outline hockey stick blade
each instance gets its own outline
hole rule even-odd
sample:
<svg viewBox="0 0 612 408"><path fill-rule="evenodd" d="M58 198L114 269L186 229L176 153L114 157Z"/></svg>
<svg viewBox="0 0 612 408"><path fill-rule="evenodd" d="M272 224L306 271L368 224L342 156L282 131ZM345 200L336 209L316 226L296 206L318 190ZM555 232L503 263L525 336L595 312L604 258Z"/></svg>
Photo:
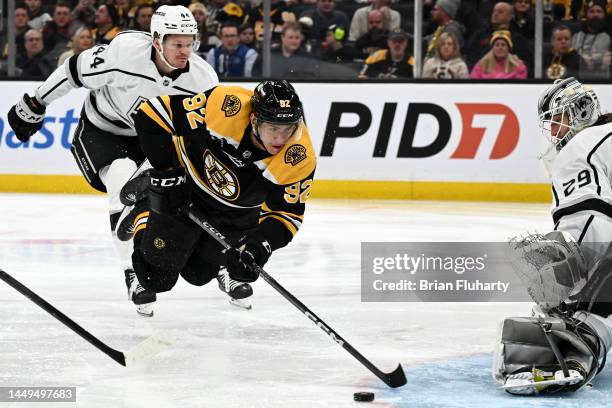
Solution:
<svg viewBox="0 0 612 408"><path fill-rule="evenodd" d="M0 269L0 279L12 287L74 332L122 366L126 366L126 363L134 364L156 354L163 349L166 345L171 343L169 335L163 332L146 339L127 353L112 348L90 333L81 326L31 290L7 273Z"/></svg>
<svg viewBox="0 0 612 408"><path fill-rule="evenodd" d="M378 377L390 387L393 388L397 388L402 386L407 383L406 375L400 363L397 367L393 372L389 373L382 373L385 378Z"/></svg>
<svg viewBox="0 0 612 408"><path fill-rule="evenodd" d="M176 339L171 331L163 331L149 337L131 349L124 353L125 366L130 367L147 360L154 356L173 344Z"/></svg>
<svg viewBox="0 0 612 408"><path fill-rule="evenodd" d="M262 279L266 281L269 285L307 317L318 327L323 331L352 356L366 367L369 371L375 375L391 388L396 388L405 385L407 381L403 370L400 363L394 371L388 373L384 373L373 364L349 343L345 340L305 305L258 265L254 264L253 266L257 271ZM206 221L196 208L191 206L189 212L189 218L193 221L218 242L226 250L231 248L224 235L214 227Z"/></svg>

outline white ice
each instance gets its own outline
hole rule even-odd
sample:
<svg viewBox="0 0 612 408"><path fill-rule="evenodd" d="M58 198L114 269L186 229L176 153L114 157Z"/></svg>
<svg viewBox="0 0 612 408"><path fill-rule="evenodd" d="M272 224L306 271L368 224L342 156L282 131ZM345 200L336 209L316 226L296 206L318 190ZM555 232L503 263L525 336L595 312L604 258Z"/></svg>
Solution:
<svg viewBox="0 0 612 408"><path fill-rule="evenodd" d="M110 240L105 196L92 196L0 194L0 268L5 270L112 347L124 351L160 330L174 330L176 343L140 367L122 368L0 280L0 386L77 386L79 407L284 407L354 407L353 392L370 390L376 392L377 400L371 407L402 407L401 390L391 391L262 280L254 284L253 311L244 311L230 305L214 282L204 287L190 286L181 280L171 292L160 294L153 319L139 318L126 298L123 277ZM505 316L527 313L530 306L524 303L361 303L360 298L360 242L366 241L501 241L527 230L549 231L552 227L547 204L530 204L314 200L309 203L305 223L293 243L275 254L265 269L383 371L392 371L400 361L406 368L427 362L492 352L497 323Z"/></svg>

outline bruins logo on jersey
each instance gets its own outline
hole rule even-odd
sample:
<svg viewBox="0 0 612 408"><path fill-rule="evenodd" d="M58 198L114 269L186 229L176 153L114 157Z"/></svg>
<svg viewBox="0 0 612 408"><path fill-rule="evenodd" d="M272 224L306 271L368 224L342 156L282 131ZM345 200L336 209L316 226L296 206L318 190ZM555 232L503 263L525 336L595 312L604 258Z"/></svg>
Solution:
<svg viewBox="0 0 612 408"><path fill-rule="evenodd" d="M296 144L288 148L285 154L285 162L294 166L303 161L307 157L306 153L306 149L303 145Z"/></svg>
<svg viewBox="0 0 612 408"><path fill-rule="evenodd" d="M235 200L238 196L240 192L240 189L237 177L221 162L207 149L203 156L205 175L207 183L214 193L229 201Z"/></svg>
<svg viewBox="0 0 612 408"><path fill-rule="evenodd" d="M241 107L241 102L238 96L229 94L225 96L221 109L224 111L226 117L230 117L236 115L240 111Z"/></svg>

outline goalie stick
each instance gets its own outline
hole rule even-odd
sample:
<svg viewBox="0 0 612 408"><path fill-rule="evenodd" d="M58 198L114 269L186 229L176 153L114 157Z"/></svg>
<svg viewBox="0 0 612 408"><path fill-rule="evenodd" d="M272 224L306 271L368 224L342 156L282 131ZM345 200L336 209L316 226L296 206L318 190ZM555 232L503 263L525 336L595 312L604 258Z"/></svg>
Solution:
<svg viewBox="0 0 612 408"><path fill-rule="evenodd" d="M172 343L172 335L168 332L160 332L146 339L127 352L123 352L114 349L109 346L90 333L81 326L35 293L20 282L4 271L0 269L0 278L5 282L58 320L95 347L118 363L123 366L130 366L146 359L158 353Z"/></svg>
<svg viewBox="0 0 612 408"><path fill-rule="evenodd" d="M255 263L254 266L261 277L271 286L327 334L338 344L367 368L371 372L375 375L391 388L396 388L405 385L407 381L401 364L392 372L386 373L380 370L315 314L298 299L282 286L271 276ZM206 221L200 213L191 205L188 213L190 218L227 250L231 248L224 235Z"/></svg>

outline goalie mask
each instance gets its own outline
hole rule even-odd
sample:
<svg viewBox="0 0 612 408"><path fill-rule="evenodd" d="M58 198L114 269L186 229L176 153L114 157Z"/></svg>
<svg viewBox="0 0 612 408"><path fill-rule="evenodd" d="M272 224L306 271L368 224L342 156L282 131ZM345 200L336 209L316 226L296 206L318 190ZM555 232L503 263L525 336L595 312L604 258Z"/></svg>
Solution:
<svg viewBox="0 0 612 408"><path fill-rule="evenodd" d="M591 88L583 85L574 78L570 77L566 79L559 79L540 96L538 103L538 115L539 125L542 133L555 147L558 152L579 132L585 128L594 124L601 114L599 101L597 96Z"/></svg>
<svg viewBox="0 0 612 408"><path fill-rule="evenodd" d="M174 6L162 5L154 13L151 20L151 34L154 40L159 38L160 48L158 51L164 63L173 69L177 69L168 62L164 56L164 37L168 35L192 35L194 40L193 47L194 52L199 48L199 36L197 24L191 12L185 6Z"/></svg>

